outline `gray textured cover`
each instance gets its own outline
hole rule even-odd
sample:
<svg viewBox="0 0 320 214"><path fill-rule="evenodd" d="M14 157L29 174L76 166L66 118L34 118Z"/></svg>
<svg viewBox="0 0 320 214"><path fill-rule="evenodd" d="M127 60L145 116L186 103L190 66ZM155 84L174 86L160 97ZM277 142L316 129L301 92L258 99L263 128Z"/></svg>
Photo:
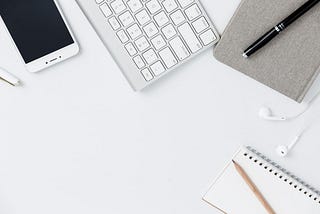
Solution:
<svg viewBox="0 0 320 214"><path fill-rule="evenodd" d="M298 102L301 102L318 74L320 65L320 3L313 8L274 39L273 41L257 52L248 59L242 57L243 51L257 39L307 1L305 0L243 0L237 10L237 11L228 25L221 39L214 52L215 57L220 61L285 95L293 99Z"/></svg>

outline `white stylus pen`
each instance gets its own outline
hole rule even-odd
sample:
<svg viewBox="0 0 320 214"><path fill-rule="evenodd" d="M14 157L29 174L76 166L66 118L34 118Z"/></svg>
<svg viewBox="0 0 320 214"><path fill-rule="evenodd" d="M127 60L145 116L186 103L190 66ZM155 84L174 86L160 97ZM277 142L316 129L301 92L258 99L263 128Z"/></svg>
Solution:
<svg viewBox="0 0 320 214"><path fill-rule="evenodd" d="M13 86L18 86L20 84L20 80L18 79L14 76L2 68L0 66L0 79L4 80L5 81Z"/></svg>

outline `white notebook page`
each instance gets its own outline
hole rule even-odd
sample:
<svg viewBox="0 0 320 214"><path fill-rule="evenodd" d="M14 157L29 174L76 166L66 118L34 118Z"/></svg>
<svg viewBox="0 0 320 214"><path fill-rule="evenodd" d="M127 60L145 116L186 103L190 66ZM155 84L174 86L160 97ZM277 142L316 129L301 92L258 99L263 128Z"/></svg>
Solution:
<svg viewBox="0 0 320 214"><path fill-rule="evenodd" d="M315 193L268 162L264 160L246 148L241 148L233 159L242 167L277 214L316 214L320 213L320 196ZM230 162L216 180L210 189L204 197L204 200L226 213L231 214L262 214L267 213L265 209L261 204L236 170L231 160Z"/></svg>

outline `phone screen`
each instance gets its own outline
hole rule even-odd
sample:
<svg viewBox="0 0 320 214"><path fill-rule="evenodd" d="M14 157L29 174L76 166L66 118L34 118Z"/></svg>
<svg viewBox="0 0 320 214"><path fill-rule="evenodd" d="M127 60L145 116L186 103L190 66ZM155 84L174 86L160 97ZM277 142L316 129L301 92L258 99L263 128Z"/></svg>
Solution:
<svg viewBox="0 0 320 214"><path fill-rule="evenodd" d="M74 43L73 39L54 1L52 0L0 0L0 14L6 25L25 62L28 63Z"/></svg>

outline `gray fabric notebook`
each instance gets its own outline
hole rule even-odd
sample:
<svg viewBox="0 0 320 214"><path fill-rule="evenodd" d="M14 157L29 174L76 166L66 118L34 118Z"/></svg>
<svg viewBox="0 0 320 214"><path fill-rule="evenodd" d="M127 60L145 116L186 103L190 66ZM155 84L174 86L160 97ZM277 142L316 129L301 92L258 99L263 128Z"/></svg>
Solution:
<svg viewBox="0 0 320 214"><path fill-rule="evenodd" d="M214 56L221 62L243 73L298 102L302 102L305 95L320 71L320 4L313 8L279 35L272 41L248 59L245 59L242 55L243 51L257 39L289 15L308 0L243 0L241 3L222 36L220 43L215 47Z"/></svg>

